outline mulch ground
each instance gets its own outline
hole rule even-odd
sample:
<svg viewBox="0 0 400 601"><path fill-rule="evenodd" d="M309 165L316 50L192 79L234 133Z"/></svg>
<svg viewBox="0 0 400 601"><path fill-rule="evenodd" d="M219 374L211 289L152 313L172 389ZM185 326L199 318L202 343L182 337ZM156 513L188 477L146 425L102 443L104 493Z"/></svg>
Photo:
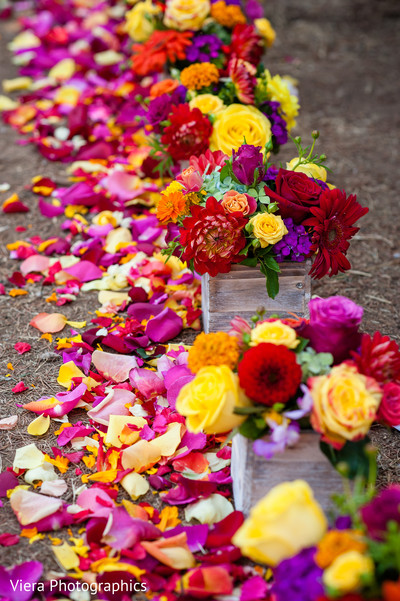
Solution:
<svg viewBox="0 0 400 601"><path fill-rule="evenodd" d="M361 204L369 206L370 212L362 221L362 231L353 242L349 257L353 267L350 272L320 283L314 283L313 293L322 296L344 294L365 307L364 326L371 333L378 329L400 342L399 296L400 286L400 230L399 209L400 187L398 173L400 142L400 115L398 111L400 12L397 0L338 0L322 1L267 0L266 12L277 29L278 41L268 55L267 63L273 73L286 73L298 79L302 109L296 134L309 140L312 129L321 131L319 149L328 156L328 166L335 172L331 180L349 193L356 193ZM16 398L10 389L22 378L31 389L23 394L23 403L59 391L56 382L60 361L50 345L28 326L30 319L39 312L46 310L45 298L53 292L50 287L31 286L26 297L0 296L0 418L16 413L20 414L18 429L0 434L0 455L3 467L12 464L15 449L32 441L25 429L32 416L15 407ZM7 183L33 210L25 215L0 215L0 282L11 288L7 278L18 266L9 260L6 244L34 233L46 238L59 229L57 223L42 217L35 208L36 201L26 188L32 177L39 174L49 176L60 184L66 181L63 165L46 162L29 146L16 145L17 135L0 123L0 184ZM380 484L400 480L400 432L377 427L372 434L374 443L379 447ZM0 563L7 566L34 558L42 560L48 569L57 569L47 543L43 540L30 547L27 542L14 547L0 550ZM18 73L5 46L17 32L16 22L2 22L0 26L0 80L15 77ZM90 319L90 311L97 306L94 295L82 294L79 300L62 308L63 313L76 320ZM2 508L2 531L18 532L19 528L11 511ZM33 351L21 356L12 348L20 340L31 343ZM54 440L51 432L39 441L41 449L50 448ZM283 163L292 157L292 151L285 148L279 158ZM22 234L15 233L16 225L25 225L29 230ZM9 194L0 192L0 203ZM7 362L13 363L14 371L7 369Z"/></svg>

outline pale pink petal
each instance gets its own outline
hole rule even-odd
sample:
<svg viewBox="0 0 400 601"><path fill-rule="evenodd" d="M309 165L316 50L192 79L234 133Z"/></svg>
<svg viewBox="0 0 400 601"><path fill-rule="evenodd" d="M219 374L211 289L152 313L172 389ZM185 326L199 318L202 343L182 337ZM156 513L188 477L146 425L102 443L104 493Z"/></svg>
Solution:
<svg viewBox="0 0 400 601"><path fill-rule="evenodd" d="M106 378L119 383L128 379L130 370L138 366L136 358L133 356L110 353L97 350L95 350L92 355L92 361L98 372Z"/></svg>

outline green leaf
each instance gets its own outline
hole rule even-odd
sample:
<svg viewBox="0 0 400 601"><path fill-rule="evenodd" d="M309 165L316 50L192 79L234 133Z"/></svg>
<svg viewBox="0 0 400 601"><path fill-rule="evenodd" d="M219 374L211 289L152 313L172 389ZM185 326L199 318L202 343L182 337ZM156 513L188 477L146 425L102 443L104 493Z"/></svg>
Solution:
<svg viewBox="0 0 400 601"><path fill-rule="evenodd" d="M238 407L234 407L234 413L238 415L247 415L265 413L266 409L265 406L261 405L253 405L255 406Z"/></svg>
<svg viewBox="0 0 400 601"><path fill-rule="evenodd" d="M241 261L240 264L243 265L250 267L256 267L257 265L257 259L258 258L254 257L249 258L249 257Z"/></svg>
<svg viewBox="0 0 400 601"><path fill-rule="evenodd" d="M279 280L278 273L272 269L268 269L267 281L266 284L268 295L273 299L276 297L279 291Z"/></svg>
<svg viewBox="0 0 400 601"><path fill-rule="evenodd" d="M341 450L337 450L327 443L321 441L320 446L321 450L336 469L339 463L347 466L347 471L346 476L353 481L357 476L361 476L367 479L369 474L370 464L370 460L368 455L366 452L366 448L370 443L370 439L367 437L359 441L347 441Z"/></svg>
<svg viewBox="0 0 400 601"><path fill-rule="evenodd" d="M279 265L273 256L269 255L265 256L263 259L264 263L265 262L269 269L274 271L278 273L280 273L280 267Z"/></svg>
<svg viewBox="0 0 400 601"><path fill-rule="evenodd" d="M231 165L229 161L227 161L222 168L220 172L220 180L223 181L228 177L230 176L232 172L231 169Z"/></svg>
<svg viewBox="0 0 400 601"><path fill-rule="evenodd" d="M245 422L243 422L239 428L239 433L248 438L252 440L255 440L260 437L267 432L267 427L264 419L262 424L260 423L260 419L254 416L250 416Z"/></svg>

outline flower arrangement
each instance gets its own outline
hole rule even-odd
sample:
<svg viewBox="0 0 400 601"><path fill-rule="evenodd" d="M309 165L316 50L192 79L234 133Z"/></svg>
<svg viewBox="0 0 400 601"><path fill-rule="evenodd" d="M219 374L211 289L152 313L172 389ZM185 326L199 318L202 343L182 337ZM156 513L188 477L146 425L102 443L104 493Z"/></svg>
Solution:
<svg viewBox="0 0 400 601"><path fill-rule="evenodd" d="M310 319L263 319L257 315L251 325L239 317L234 320L230 333L199 334L189 352L188 365L195 378L180 390L177 400L177 410L186 417L186 424L190 431L220 434L236 429L245 436L255 441L253 447L255 453L268 459L297 443L303 428L311 428L321 436L321 449L339 470L346 463L346 474L351 478L368 472L370 466L366 448L369 442L368 433L373 422L394 426L400 424L400 351L396 342L378 332L372 336L359 332L364 309L345 297L338 296L325 299L315 298L310 301Z"/></svg>
<svg viewBox="0 0 400 601"><path fill-rule="evenodd" d="M332 599L339 601L396 601L400 595L400 565L398 553L400 542L400 487L394 484L378 493L374 486L366 492L361 489L356 493L336 497L336 520L332 528L328 528L328 521L307 483L301 480L285 482L275 487L252 509L249 517L234 535L233 540L245 556L272 567L273 575L268 588L271 601L286 601L291 598L300 601L328 601Z"/></svg>
<svg viewBox="0 0 400 601"><path fill-rule="evenodd" d="M323 165L326 156L313 154L318 132L313 132L313 144L303 150L300 137L295 140L298 156L287 165L287 169L277 169L269 162L268 153L272 144L260 134L266 131L262 124L258 130L262 144L243 144L229 157L219 149L190 157L190 165L162 192L156 213L160 221L169 225L167 254L176 253L200 274L216 275L229 272L233 264L241 264L259 268L266 277L267 292L273 299L279 291L279 263L286 261L303 262L309 257L314 258L310 274L315 278L334 275L351 267L346 255L350 240L359 230L354 223L369 211L360 205L355 197L326 183L327 172ZM255 107L244 106L239 109L247 112L258 111ZM233 142L228 128L225 132L227 141ZM196 122L197 135L203 131ZM238 114L234 107L232 119ZM191 147L200 148L195 141ZM205 118L198 113L199 120ZM231 105L226 112L237 105Z"/></svg>
<svg viewBox="0 0 400 601"><path fill-rule="evenodd" d="M208 63L221 68L225 67L231 57L245 60L256 66L260 63L264 51L274 43L276 33L268 20L263 17L263 10L257 0L250 0L244 3L227 0L218 0L214 2L207 0L168 0L164 1L142 0L126 13L126 31L134 41L132 62L134 71L141 76L169 70L173 67L184 68L194 63Z"/></svg>

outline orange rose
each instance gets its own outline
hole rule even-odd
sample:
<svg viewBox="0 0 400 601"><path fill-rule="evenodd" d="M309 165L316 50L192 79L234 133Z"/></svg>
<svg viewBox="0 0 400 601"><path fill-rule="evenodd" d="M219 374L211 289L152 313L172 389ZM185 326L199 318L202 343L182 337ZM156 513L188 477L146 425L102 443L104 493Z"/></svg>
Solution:
<svg viewBox="0 0 400 601"><path fill-rule="evenodd" d="M179 81L169 78L160 81L152 85L150 92L150 97L155 98L160 96L164 94L169 94L173 92L179 85Z"/></svg>
<svg viewBox="0 0 400 601"><path fill-rule="evenodd" d="M230 190L224 194L223 199L221 203L226 213L230 213L239 212L245 216L251 214L256 210L257 206L256 202L254 198L244 193L240 193L234 190Z"/></svg>

